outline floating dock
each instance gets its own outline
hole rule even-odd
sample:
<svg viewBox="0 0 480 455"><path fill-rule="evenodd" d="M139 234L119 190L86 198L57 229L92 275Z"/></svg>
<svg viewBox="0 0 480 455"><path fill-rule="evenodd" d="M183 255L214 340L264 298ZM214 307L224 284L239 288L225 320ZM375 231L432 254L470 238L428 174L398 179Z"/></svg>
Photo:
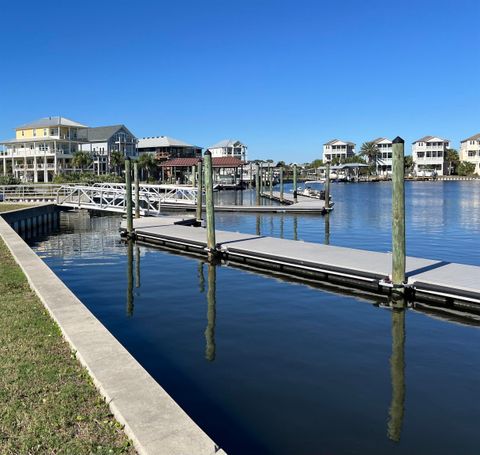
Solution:
<svg viewBox="0 0 480 455"><path fill-rule="evenodd" d="M391 294L392 286L390 281L392 258L391 253L384 253L255 235L224 231L216 231L216 240L221 260L285 275L357 289L378 294ZM406 265L408 281L406 285L406 293L409 300L433 302L447 309L466 310L480 315L480 267L421 258L407 257ZM145 243L195 254L206 255L206 230L196 225L194 218L178 218L164 217L133 220L137 240ZM125 232L124 222L120 230Z"/></svg>

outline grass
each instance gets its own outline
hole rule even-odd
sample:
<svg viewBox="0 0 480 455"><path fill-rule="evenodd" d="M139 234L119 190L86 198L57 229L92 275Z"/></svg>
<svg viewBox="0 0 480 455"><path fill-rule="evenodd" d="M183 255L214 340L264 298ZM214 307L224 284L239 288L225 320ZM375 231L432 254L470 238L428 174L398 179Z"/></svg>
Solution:
<svg viewBox="0 0 480 455"><path fill-rule="evenodd" d="M0 454L135 454L134 450L119 424L112 415L106 403L94 386L87 372L79 363L62 337L59 329L29 286L23 273L10 254L4 242L0 240Z"/></svg>
<svg viewBox="0 0 480 455"><path fill-rule="evenodd" d="M35 205L33 204L24 204L6 203L2 202L1 204L0 202L0 212L5 212L7 211L19 209L32 207Z"/></svg>

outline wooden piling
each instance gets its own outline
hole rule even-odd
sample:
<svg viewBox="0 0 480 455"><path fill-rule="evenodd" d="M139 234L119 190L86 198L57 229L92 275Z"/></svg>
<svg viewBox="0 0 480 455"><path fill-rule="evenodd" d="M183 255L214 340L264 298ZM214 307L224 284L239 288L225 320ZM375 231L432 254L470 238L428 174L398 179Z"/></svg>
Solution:
<svg viewBox="0 0 480 455"><path fill-rule="evenodd" d="M249 166L249 189L252 189L253 182L252 175L252 164L250 161Z"/></svg>
<svg viewBox="0 0 480 455"><path fill-rule="evenodd" d="M273 168L271 167L269 167L269 188L270 198L273 198Z"/></svg>
<svg viewBox="0 0 480 455"><path fill-rule="evenodd" d="M132 201L132 195L131 166L131 162L130 157L127 156L125 159L125 171L126 193L126 205L127 227L127 235L132 237L133 233L133 224Z"/></svg>
<svg viewBox="0 0 480 455"><path fill-rule="evenodd" d="M134 161L134 176L135 196L135 218L140 218L140 208L139 187L139 178L138 163Z"/></svg>
<svg viewBox="0 0 480 455"><path fill-rule="evenodd" d="M284 197L284 190L283 173L283 167L280 167L279 173L280 187L280 201L284 202L283 201Z"/></svg>
<svg viewBox="0 0 480 455"><path fill-rule="evenodd" d="M260 167L258 163L256 165L256 176L255 174L256 182L256 204L260 206L261 184Z"/></svg>
<svg viewBox="0 0 480 455"><path fill-rule="evenodd" d="M298 202L297 195L297 164L294 164L293 167L293 192L294 202L296 203Z"/></svg>
<svg viewBox="0 0 480 455"><path fill-rule="evenodd" d="M325 177L325 188L324 186L325 192L325 205L326 209L329 209L330 205L330 163L327 163L325 169L326 174Z"/></svg>
<svg viewBox="0 0 480 455"><path fill-rule="evenodd" d="M207 150L204 155L205 180L206 200L206 217L207 239L208 260L213 260L217 254L215 234L215 220L213 194L213 173L211 152Z"/></svg>
<svg viewBox="0 0 480 455"><path fill-rule="evenodd" d="M196 185L196 166L194 165L191 170L192 174L192 186L195 187Z"/></svg>
<svg viewBox="0 0 480 455"><path fill-rule="evenodd" d="M404 178L404 140L398 137L393 140L392 155L392 251L392 280L395 291L400 292L404 290L403 286L405 282L406 254L405 225L405 201Z"/></svg>
<svg viewBox="0 0 480 455"><path fill-rule="evenodd" d="M197 171L198 175L197 182L197 197L196 218L197 222L201 222L202 218L203 195L203 178L202 161L200 160L197 165Z"/></svg>

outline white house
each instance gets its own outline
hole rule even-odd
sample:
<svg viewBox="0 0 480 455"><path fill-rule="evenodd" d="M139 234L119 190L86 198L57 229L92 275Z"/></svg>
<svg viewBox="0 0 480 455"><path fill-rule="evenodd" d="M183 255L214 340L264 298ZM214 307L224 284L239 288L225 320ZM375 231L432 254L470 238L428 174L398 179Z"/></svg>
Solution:
<svg viewBox="0 0 480 455"><path fill-rule="evenodd" d="M323 145L323 162L330 162L333 160L338 159L339 161L343 161L347 158L355 155L355 144L351 142L334 139Z"/></svg>
<svg viewBox="0 0 480 455"><path fill-rule="evenodd" d="M470 162L475 164L475 173L480 176L480 133L475 135L461 141L461 144L459 156L461 162Z"/></svg>
<svg viewBox="0 0 480 455"><path fill-rule="evenodd" d="M378 150L377 160L376 165L376 170L377 174L390 174L392 170L392 140L382 137L374 140L373 143L377 146Z"/></svg>
<svg viewBox="0 0 480 455"><path fill-rule="evenodd" d="M212 158L217 157L234 157L246 162L247 154L247 146L238 140L226 139L219 142L208 148L212 154Z"/></svg>
<svg viewBox="0 0 480 455"><path fill-rule="evenodd" d="M449 140L434 136L425 136L412 143L412 156L414 163L414 170L417 175L421 175L425 171L435 171L439 175L443 175L447 172L446 159L446 152L450 145L450 141Z"/></svg>
<svg viewBox="0 0 480 455"><path fill-rule="evenodd" d="M148 153L154 155L157 160L165 160L175 158L180 158L201 157L202 152L202 148L168 136L159 136L155 137L145 137L138 140L137 147L138 154Z"/></svg>

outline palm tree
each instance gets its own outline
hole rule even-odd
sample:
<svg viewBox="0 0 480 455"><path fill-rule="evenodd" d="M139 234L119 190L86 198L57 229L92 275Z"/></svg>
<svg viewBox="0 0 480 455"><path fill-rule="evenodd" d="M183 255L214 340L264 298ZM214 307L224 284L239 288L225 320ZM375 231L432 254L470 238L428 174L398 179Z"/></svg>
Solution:
<svg viewBox="0 0 480 455"><path fill-rule="evenodd" d="M142 153L139 158L138 161L138 166L140 170L141 168L142 174L142 180L144 180L144 176L143 173L145 169L147 173L147 181L150 177L151 173L152 172L156 169L157 165L155 158L152 154L148 153Z"/></svg>
<svg viewBox="0 0 480 455"><path fill-rule="evenodd" d="M72 162L73 166L77 168L80 168L81 172L83 173L85 167L88 167L93 161L92 157L90 153L85 151L76 151L73 155Z"/></svg>
<svg viewBox="0 0 480 455"><path fill-rule="evenodd" d="M377 145L374 141L370 141L368 142L364 142L361 147L360 151L360 155L364 156L369 164L373 164L376 170L379 159L379 149Z"/></svg>
<svg viewBox="0 0 480 455"><path fill-rule="evenodd" d="M117 151L112 151L110 157L110 165L112 169L114 169L116 174L119 175L121 170L124 166L125 160L124 156L121 152Z"/></svg>
<svg viewBox="0 0 480 455"><path fill-rule="evenodd" d="M456 172L457 168L459 164L459 155L456 149L447 149L446 151L446 155L447 167L449 175Z"/></svg>

